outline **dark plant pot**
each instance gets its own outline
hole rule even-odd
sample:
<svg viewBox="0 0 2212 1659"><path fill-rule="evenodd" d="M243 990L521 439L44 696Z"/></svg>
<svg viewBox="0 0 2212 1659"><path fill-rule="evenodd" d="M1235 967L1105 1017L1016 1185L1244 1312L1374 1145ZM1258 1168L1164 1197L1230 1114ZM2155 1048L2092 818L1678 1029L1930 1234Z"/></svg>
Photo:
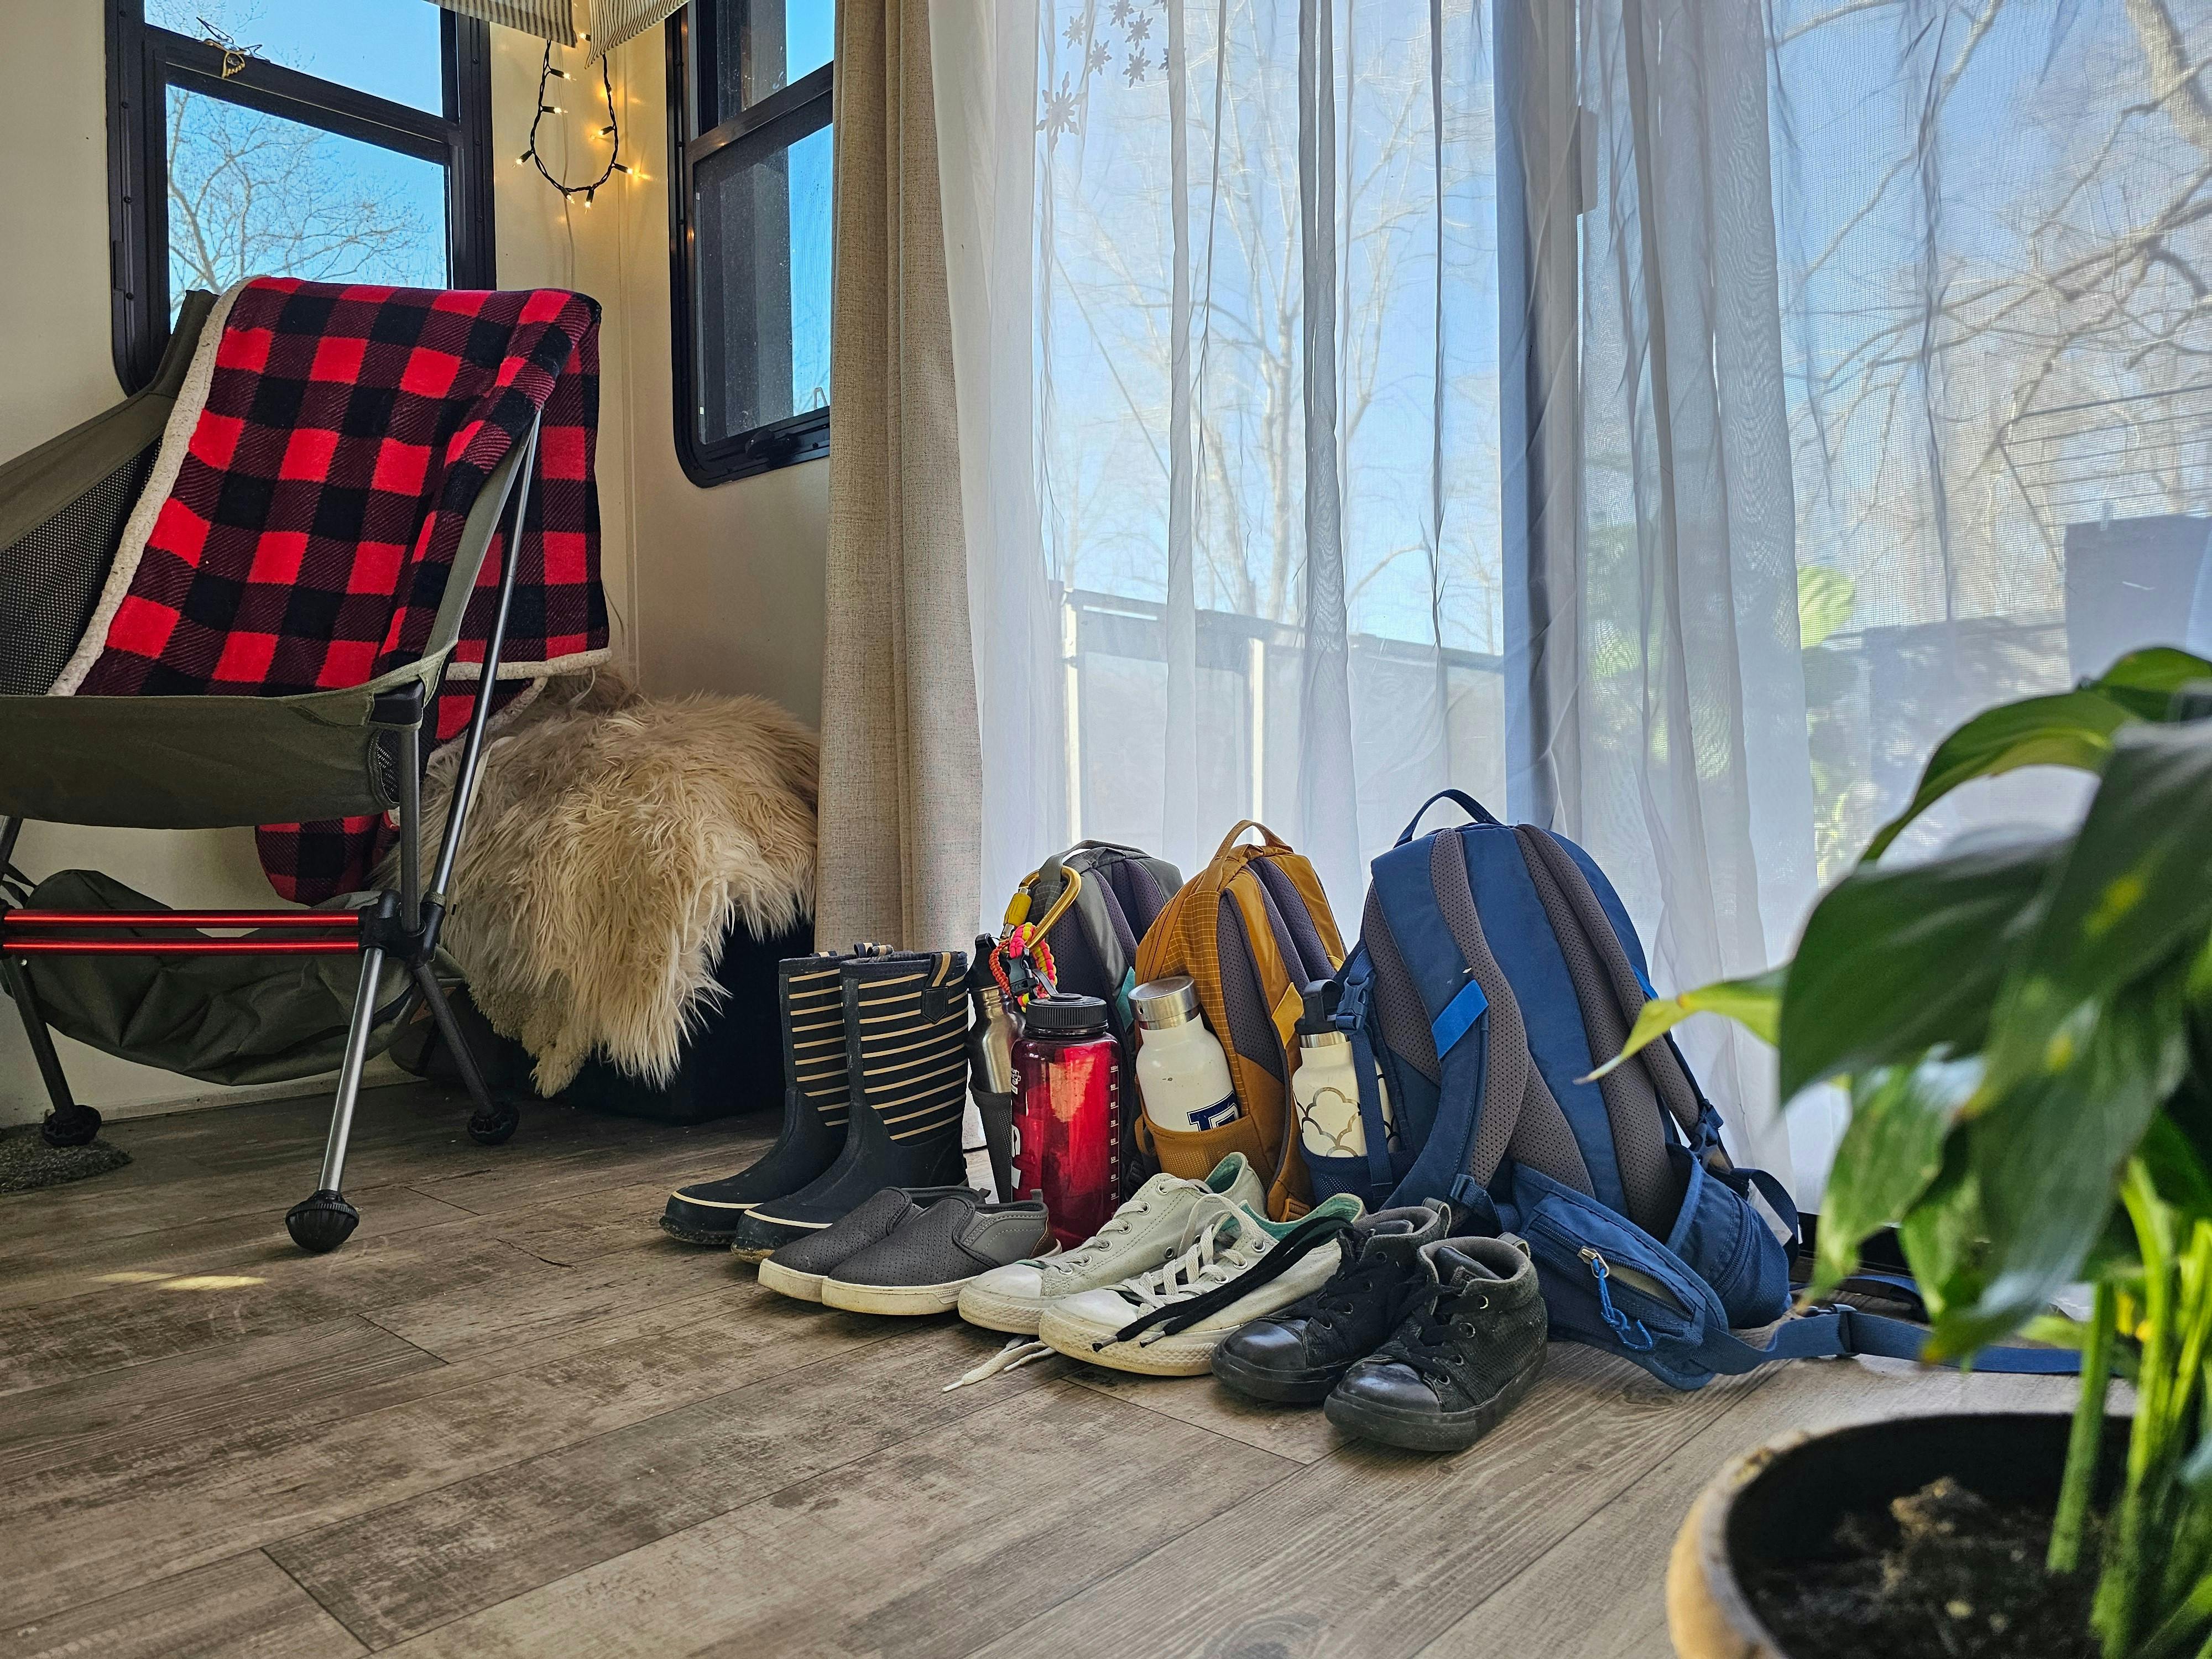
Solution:
<svg viewBox="0 0 2212 1659"><path fill-rule="evenodd" d="M1810 1560L1826 1553L1838 1522L1850 1512L1876 1510L1947 1474L1992 1503L2056 1508L2070 1425L2065 1414L1932 1415L1872 1423L1820 1434L1797 1433L1776 1440L1735 1460L1700 1493L1675 1539L1666 1583L1669 1632L1679 1659L1792 1659L1754 1610L1744 1585L1762 1568ZM2106 1462L2124 1444L2125 1419L2110 1419Z"/></svg>

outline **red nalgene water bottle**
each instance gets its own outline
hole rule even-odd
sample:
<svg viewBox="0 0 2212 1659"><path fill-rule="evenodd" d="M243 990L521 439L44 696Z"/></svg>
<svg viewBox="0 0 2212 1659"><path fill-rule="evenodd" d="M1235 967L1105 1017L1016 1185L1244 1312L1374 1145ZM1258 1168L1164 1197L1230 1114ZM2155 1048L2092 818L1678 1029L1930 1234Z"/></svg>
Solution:
<svg viewBox="0 0 2212 1659"><path fill-rule="evenodd" d="M1012 1045L1018 1090L1015 1111L1017 1188L1020 1193L1042 1192L1054 1236L1065 1247L1076 1246L1094 1234L1111 1214L1113 1164L1120 1133L1121 1047L1108 1030L1105 1005L1098 998L1076 994L1033 997L1024 1011L1024 1034Z"/></svg>

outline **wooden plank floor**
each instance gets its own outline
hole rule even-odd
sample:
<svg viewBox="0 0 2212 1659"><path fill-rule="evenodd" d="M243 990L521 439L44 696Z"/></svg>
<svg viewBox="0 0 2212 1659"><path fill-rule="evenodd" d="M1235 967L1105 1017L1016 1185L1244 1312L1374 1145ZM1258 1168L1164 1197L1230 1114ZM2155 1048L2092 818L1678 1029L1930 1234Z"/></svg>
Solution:
<svg viewBox="0 0 2212 1659"><path fill-rule="evenodd" d="M541 1106L505 1148L469 1143L453 1097L416 1087L366 1095L348 1184L363 1226L337 1255L303 1256L283 1236L281 1213L312 1186L325 1124L321 1101L282 1102L114 1124L136 1163L113 1176L0 1204L0 1656L610 1655L1206 1656L1211 1659L1516 1654L1524 1659L1659 1659L1667 1653L1660 1585L1671 1534L1697 1487L1732 1453L1784 1430L1923 1410L2063 1408L2067 1382L1933 1375L1881 1362L1802 1363L1681 1396L1591 1351L1556 1346L1540 1389L1490 1440L1457 1458L1422 1458L1341 1441L1316 1412L1254 1407L1204 1380L1144 1381L1055 1359L949 1395L941 1388L998 1343L949 1317L905 1322L832 1313L766 1294L726 1255L677 1245L653 1225L668 1186L748 1162L769 1125L657 1127Z"/></svg>

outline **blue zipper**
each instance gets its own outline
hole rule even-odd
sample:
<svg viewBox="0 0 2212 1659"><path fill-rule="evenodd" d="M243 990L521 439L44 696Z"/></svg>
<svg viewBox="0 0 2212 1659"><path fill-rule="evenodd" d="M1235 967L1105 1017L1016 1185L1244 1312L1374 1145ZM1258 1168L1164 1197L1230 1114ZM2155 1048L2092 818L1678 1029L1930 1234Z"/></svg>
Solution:
<svg viewBox="0 0 2212 1659"><path fill-rule="evenodd" d="M1613 1305L1609 1291L1610 1269L1604 1257L1595 1249L1585 1246L1577 1252L1594 1274L1602 1319L1625 1347L1638 1353L1650 1352L1656 1344L1641 1320L1632 1320Z"/></svg>

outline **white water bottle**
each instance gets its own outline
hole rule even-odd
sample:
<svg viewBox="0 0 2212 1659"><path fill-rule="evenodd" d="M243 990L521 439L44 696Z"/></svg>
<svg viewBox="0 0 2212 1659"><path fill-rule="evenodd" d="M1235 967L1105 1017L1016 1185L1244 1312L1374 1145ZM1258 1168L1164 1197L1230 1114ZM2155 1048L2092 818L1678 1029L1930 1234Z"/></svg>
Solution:
<svg viewBox="0 0 2212 1659"><path fill-rule="evenodd" d="M1300 1061L1292 1080L1292 1098L1299 1118L1301 1146L1309 1157L1364 1158L1369 1148L1361 1110L1354 1052L1350 1037L1328 1021L1338 987L1332 981L1318 981L1305 992L1305 1016L1297 1022ZM1395 1115L1378 1067L1374 1080L1389 1147L1395 1152L1400 1145Z"/></svg>
<svg viewBox="0 0 2212 1659"><path fill-rule="evenodd" d="M1142 1036L1135 1069L1146 1116L1155 1125L1174 1133L1189 1133L1218 1128L1242 1115L1224 1051L1201 1019L1194 982L1187 975L1173 975L1138 986L1129 998Z"/></svg>

